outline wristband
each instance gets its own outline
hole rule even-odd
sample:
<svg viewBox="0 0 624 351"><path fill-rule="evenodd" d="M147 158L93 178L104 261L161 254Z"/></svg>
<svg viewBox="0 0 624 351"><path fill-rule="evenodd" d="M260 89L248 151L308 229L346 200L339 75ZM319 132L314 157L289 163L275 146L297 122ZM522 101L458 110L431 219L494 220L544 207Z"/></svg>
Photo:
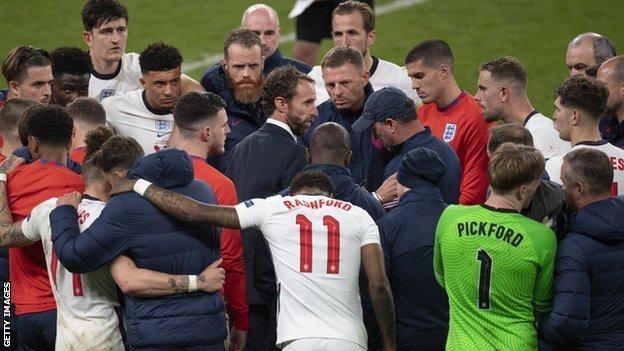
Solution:
<svg viewBox="0 0 624 351"><path fill-rule="evenodd" d="M133 191L137 193L142 196L143 196L145 192L150 185L152 185L152 183L143 179L138 179L134 185L133 187Z"/></svg>
<svg viewBox="0 0 624 351"><path fill-rule="evenodd" d="M192 292L197 291L197 276L195 275L188 275L188 281L189 281L187 290L188 292Z"/></svg>
<svg viewBox="0 0 624 351"><path fill-rule="evenodd" d="M371 194L372 194L374 198L382 204L384 203L382 199L376 192L372 192Z"/></svg>
<svg viewBox="0 0 624 351"><path fill-rule="evenodd" d="M2 181L6 182L7 180L7 174L5 173L0 173L0 181Z"/></svg>

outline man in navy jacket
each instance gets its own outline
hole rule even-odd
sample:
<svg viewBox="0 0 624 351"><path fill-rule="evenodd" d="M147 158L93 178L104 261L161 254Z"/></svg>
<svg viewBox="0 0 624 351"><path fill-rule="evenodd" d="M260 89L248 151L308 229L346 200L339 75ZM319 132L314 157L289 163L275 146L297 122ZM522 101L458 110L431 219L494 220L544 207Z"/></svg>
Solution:
<svg viewBox="0 0 624 351"><path fill-rule="evenodd" d="M382 141L385 147L397 153L384 167L384 180L397 172L400 162L408 152L418 147L424 147L436 152L447 168L438 184L443 200L448 203L457 204L459 200L461 173L461 168L458 157L450 146L433 136L429 128L423 126L417 117L415 104L403 91L394 87L387 87L373 93L366 102L362 116L351 126L355 132L363 132L372 128L374 135Z"/></svg>
<svg viewBox="0 0 624 351"><path fill-rule="evenodd" d="M332 122L327 122L317 127L309 140L308 157L310 164L303 169L303 171L319 171L324 173L333 181L335 188L335 194L332 196L337 199L349 202L364 209L375 221L383 216L385 212L379 201L370 193L359 184L355 183L347 166L351 155L350 146L350 138L348 133L343 127L336 123ZM290 195L290 188L283 190L280 194L284 196Z"/></svg>
<svg viewBox="0 0 624 351"><path fill-rule="evenodd" d="M433 269L433 252L436 224L447 205L443 200L438 186L446 170L445 165L436 152L424 147L418 147L408 152L400 161L397 177L398 183L399 203L392 211L377 222L380 232L387 273L395 301L397 350L444 350L448 328L448 301L444 289L436 282Z"/></svg>
<svg viewBox="0 0 624 351"><path fill-rule="evenodd" d="M542 321L540 328L541 333L551 344L554 350L621 350L624 345L624 280L621 275L624 268L624 201L620 198L611 198L611 190L613 178L612 162L603 152L594 149L580 148L565 155L561 173L568 206L575 212L571 219L571 232L560 242L557 254L553 291L554 298L552 310Z"/></svg>
<svg viewBox="0 0 624 351"><path fill-rule="evenodd" d="M329 121L338 123L349 132L352 155L348 166L354 181L370 191L376 190L383 182L383 169L390 157L390 153L385 149L381 143L374 143L371 127L359 133L352 130L352 124L360 117L366 101L373 92L372 85L368 82L369 76L368 71L364 70L363 58L359 51L350 47L335 47L328 52L321 63L324 82L330 98L318 107L318 116L303 139L303 143L307 146L313 130L321 124Z"/></svg>
<svg viewBox="0 0 624 351"><path fill-rule="evenodd" d="M70 271L80 273L93 271L122 254L131 257L138 267L173 274L198 274L205 267L219 258L219 232L209 226L183 223L168 216L139 196L128 193L113 197L102 212L99 218L83 233L79 233L76 209L59 201L50 216L54 249L60 262ZM223 350L223 341L227 333L223 309L223 303L219 292L209 293L195 291L187 293L147 299L124 294L126 335L131 349L170 349L184 346L186 350ZM180 150L169 149L138 159L131 168L133 159L127 159L121 151L117 161L118 166L110 168L104 165L112 160L101 162L105 176L112 181L117 177L126 175L131 178L146 178L174 191L203 202L215 203L214 194L205 183L193 180L192 164L188 155ZM118 156L105 153L102 159Z"/></svg>
<svg viewBox="0 0 624 351"><path fill-rule="evenodd" d="M215 93L225 100L230 132L227 136L225 144L225 152L217 157L210 157L208 161L222 173L226 173L234 147L246 137L260 128L265 122L267 118L261 107L260 98L264 81L263 74L263 60L260 39L251 30L237 29L227 35L224 45L224 57L221 62L210 67L201 78L201 84L207 91Z"/></svg>

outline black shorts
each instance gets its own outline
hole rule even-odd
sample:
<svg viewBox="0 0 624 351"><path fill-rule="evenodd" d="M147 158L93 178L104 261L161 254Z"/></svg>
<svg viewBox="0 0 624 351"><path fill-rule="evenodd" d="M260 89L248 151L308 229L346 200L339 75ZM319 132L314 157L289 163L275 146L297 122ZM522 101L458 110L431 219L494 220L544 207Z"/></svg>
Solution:
<svg viewBox="0 0 624 351"><path fill-rule="evenodd" d="M323 38L331 39L332 23L332 12L339 4L346 0L322 0L320 1L316 1L312 4L302 13L296 17L296 36L297 40L319 43L321 42ZM372 7L374 2L373 0L361 0Z"/></svg>

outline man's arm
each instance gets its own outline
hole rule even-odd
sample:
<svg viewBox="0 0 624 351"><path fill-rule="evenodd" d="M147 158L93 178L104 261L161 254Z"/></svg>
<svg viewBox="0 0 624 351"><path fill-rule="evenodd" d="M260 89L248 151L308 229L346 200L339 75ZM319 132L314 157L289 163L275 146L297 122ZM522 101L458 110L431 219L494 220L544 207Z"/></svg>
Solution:
<svg viewBox="0 0 624 351"><path fill-rule="evenodd" d="M395 332L395 309L389 283L385 273L383 255L380 244L366 244L361 249L362 263L369 282L369 292L371 297L371 301L382 335L385 351L396 349Z"/></svg>
<svg viewBox="0 0 624 351"><path fill-rule="evenodd" d="M142 195L144 197L166 213L182 221L196 223L204 223L226 228L241 228L238 216L234 207L230 206L221 206L202 203L185 196L179 194L159 187L151 183ZM123 178L118 178L115 182L111 190L111 194L117 194L131 191L137 181Z"/></svg>
<svg viewBox="0 0 624 351"><path fill-rule="evenodd" d="M8 201L7 193L6 180L0 180L0 246L5 247L22 247L30 245L35 242L23 235L21 227L21 221L14 224ZM7 175L24 162L24 159L11 155L4 160L0 166L0 173Z"/></svg>
<svg viewBox="0 0 624 351"><path fill-rule="evenodd" d="M173 294L190 292L195 290L189 283L192 278L188 275L175 275L163 273L146 269L138 268L132 259L126 256L122 255L114 260L110 266L111 273L117 284L124 294L147 298L164 296ZM224 269L220 267L222 258L214 262L198 275L196 277L196 290L206 292L214 292L221 289L225 281L225 273Z"/></svg>

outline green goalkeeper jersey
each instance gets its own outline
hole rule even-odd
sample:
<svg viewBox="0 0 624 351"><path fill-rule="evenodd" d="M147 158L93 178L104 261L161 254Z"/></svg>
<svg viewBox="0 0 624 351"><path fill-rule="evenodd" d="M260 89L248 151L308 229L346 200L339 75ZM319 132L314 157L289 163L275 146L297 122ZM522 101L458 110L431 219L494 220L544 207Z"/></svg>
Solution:
<svg viewBox="0 0 624 351"><path fill-rule="evenodd" d="M434 253L434 267L436 279L446 290L449 300L450 310L449 331L446 350L537 350L536 314L545 314L550 308L554 262L556 251L556 239L554 233L545 226L514 211L495 209L485 205L475 206L464 206L452 205L444 211L437 226Z"/></svg>

